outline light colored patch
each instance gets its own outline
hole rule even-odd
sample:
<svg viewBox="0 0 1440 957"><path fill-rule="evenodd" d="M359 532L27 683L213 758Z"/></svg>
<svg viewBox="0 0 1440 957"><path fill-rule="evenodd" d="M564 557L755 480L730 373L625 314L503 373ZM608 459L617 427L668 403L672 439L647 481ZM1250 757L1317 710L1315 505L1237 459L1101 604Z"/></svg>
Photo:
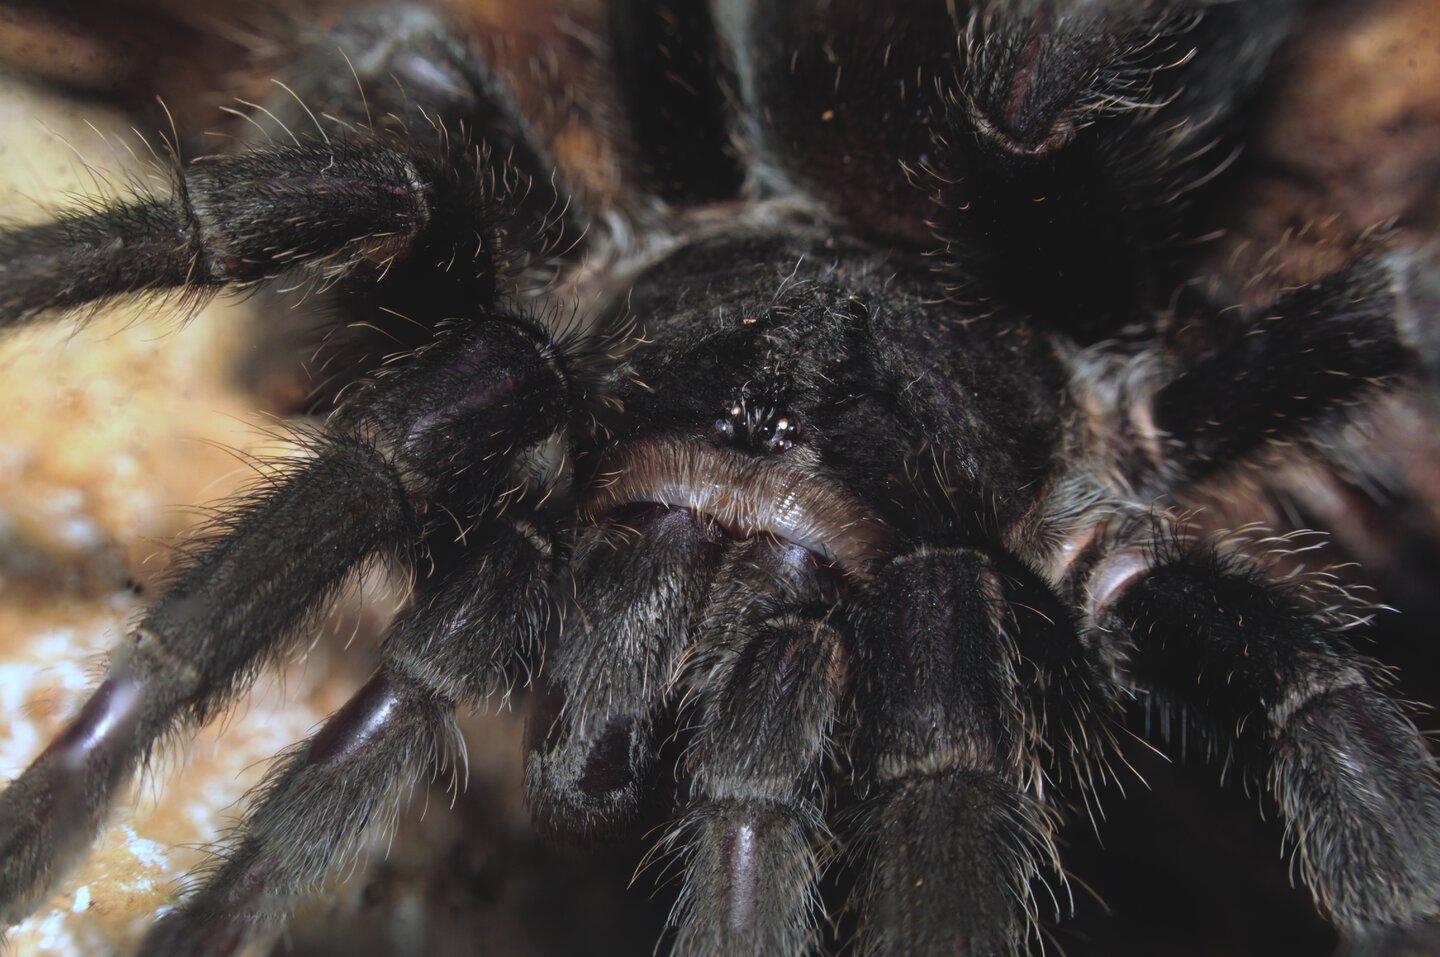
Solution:
<svg viewBox="0 0 1440 957"><path fill-rule="evenodd" d="M172 311L140 302L119 315L99 314L81 323L63 317L0 336L0 500L0 776L14 777L35 757L95 684L102 654L138 610L157 593L171 553L164 545L198 515L190 506L231 495L254 474L228 451L253 449L263 440L251 399L237 390L231 362L245 342L247 306L217 302L180 328ZM277 682L263 682L260 694L223 728L207 729L184 757L161 753L156 770L141 779L137 798L122 798L90 855L62 880L42 909L7 935L8 952L26 957L109 957L131 951L153 914L172 903L179 880L203 858L202 844L216 840L236 811L236 803L263 775L267 758L314 727L340 691L313 698L327 671L322 664L283 693ZM71 199L50 190L89 189L77 153L93 159L114 183L147 175L116 143L128 134L125 121L88 107L84 114L47 95L9 80L0 84L0 222L35 222Z"/></svg>
<svg viewBox="0 0 1440 957"><path fill-rule="evenodd" d="M157 842L140 838L131 827L125 826L123 830L126 837L126 847L142 866L156 868L163 868L168 862L166 848Z"/></svg>

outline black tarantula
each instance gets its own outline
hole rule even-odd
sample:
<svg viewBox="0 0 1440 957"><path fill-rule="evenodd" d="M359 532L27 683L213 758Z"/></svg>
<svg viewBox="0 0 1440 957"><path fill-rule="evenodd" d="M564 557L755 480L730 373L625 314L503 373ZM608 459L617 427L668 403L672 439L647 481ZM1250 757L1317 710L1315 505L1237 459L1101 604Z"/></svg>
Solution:
<svg viewBox="0 0 1440 957"><path fill-rule="evenodd" d="M181 163L172 189L0 235L0 317L12 324L126 295L167 292L190 298L301 276L346 323L330 337L335 379L319 390L326 424L192 550L167 591L114 647L104 679L68 726L0 796L0 914L20 921L89 842L115 797L161 739L194 729L231 705L265 664L296 644L361 566L382 555L414 574L414 594L386 636L378 670L346 705L282 760L191 893L145 937L145 954L232 954L260 939L388 812L396 793L447 749L452 718L529 678L526 794L537 827L562 839L594 840L668 820L653 849L681 873L669 948L683 954L805 954L850 941L861 954L1015 954L1040 949L1041 923L1068 909L1057 829L1119 771L1116 738L1135 715L1134 733L1197 734L1278 808L1298 876L1349 940L1363 947L1418 946L1440 913L1440 794L1429 749L1375 665L1349 647L1347 604L1314 581L1291 579L1187 533L1171 505L1274 443L1314 443L1341 412L1415 369L1434 372L1440 279L1425 250L1382 249L1251 314L1190 279L1212 192L1238 151L1252 97L1305 5L1301 0L996 0L640 3L616 3L614 51L647 198L614 210L571 188L506 85L451 25L417 7L359 12L301 51L286 91L251 118L265 134L242 151Z"/></svg>

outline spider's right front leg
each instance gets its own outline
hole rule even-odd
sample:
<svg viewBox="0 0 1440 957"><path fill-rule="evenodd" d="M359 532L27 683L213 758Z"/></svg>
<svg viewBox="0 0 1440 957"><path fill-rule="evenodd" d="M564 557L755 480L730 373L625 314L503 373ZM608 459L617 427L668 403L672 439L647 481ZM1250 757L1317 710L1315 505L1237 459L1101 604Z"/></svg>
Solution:
<svg viewBox="0 0 1440 957"><path fill-rule="evenodd" d="M175 584L113 652L105 679L69 726L0 797L0 918L21 921L94 834L115 793L162 735L207 721L246 687L260 667L287 647L367 558L377 553L412 559L427 524L450 519L428 513L435 498L462 495L480 515L490 511L508 479L513 456L559 429L584 395L546 333L519 320L494 317L456 330L421 354L406 369L375 383L344 410L330 434L315 440L315 458L286 470L223 523L227 530L198 549Z"/></svg>
<svg viewBox="0 0 1440 957"><path fill-rule="evenodd" d="M472 501L477 519L489 511L506 485L514 455L560 430L585 393L546 332L521 320L492 315L470 326L458 326L401 370L366 387L341 414L327 434L315 440L315 457L285 471L224 523L226 531L200 547L170 590L114 649L106 679L61 734L0 797L0 915L8 924L22 919L90 840L118 789L160 736L205 722L243 690L261 666L285 649L363 562L377 553L411 557L428 523L447 520L431 514L436 499Z"/></svg>
<svg viewBox="0 0 1440 957"><path fill-rule="evenodd" d="M586 399L571 358L541 326L506 314L496 303L513 256L546 255L577 216L563 205L551 164L500 82L429 14L407 10L356 16L327 41L330 59L351 60L341 101L366 97L360 86L389 84L370 100L386 122L372 125L335 103L340 118L323 127L242 154L202 158L176 173L174 193L64 215L56 222L0 234L0 326L124 294L173 292L192 297L297 273L323 285L351 274L375 281L381 306L406 301L406 314L430 330L445 318L464 319L436 333L433 342L355 391L325 432L310 439L312 458L277 468L264 488L220 521L216 535L194 550L170 590L112 652L107 677L63 732L0 797L0 920L22 919L90 840L116 793L161 737L205 722L243 690L262 665L282 653L362 564L377 554L412 559L442 514L484 525L513 479L515 457L557 431ZM430 676L411 676L430 696L461 694ZM308 877L277 876L270 897L284 897ZM334 737L353 742L357 732L342 721ZM351 717L378 701L374 695L352 706ZM396 651L393 662L423 668ZM319 107L320 90L302 90Z"/></svg>

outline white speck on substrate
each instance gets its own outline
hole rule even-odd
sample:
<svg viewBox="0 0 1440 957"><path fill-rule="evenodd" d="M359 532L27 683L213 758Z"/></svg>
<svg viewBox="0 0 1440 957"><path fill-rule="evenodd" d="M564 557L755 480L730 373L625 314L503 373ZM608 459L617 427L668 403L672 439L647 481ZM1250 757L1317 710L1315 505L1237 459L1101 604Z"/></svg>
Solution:
<svg viewBox="0 0 1440 957"><path fill-rule="evenodd" d="M70 487L62 487L52 489L45 504L49 509L56 513L67 512L83 512L85 505L85 495L81 490Z"/></svg>
<svg viewBox="0 0 1440 957"><path fill-rule="evenodd" d="M95 522L87 518L80 518L76 517L63 522L61 526L60 537L67 544L76 549L93 549L103 542L104 538Z"/></svg>
<svg viewBox="0 0 1440 957"><path fill-rule="evenodd" d="M111 471L114 476L127 478L140 474L140 467L136 457L129 455L118 455L111 461Z"/></svg>
<svg viewBox="0 0 1440 957"><path fill-rule="evenodd" d="M25 921L13 928L16 935L33 934L40 949L65 954L75 954L80 952L74 938L66 929L64 913L56 909L42 917Z"/></svg>
<svg viewBox="0 0 1440 957"><path fill-rule="evenodd" d="M124 825L123 829L126 839L126 847L135 858L144 866L161 869L168 864L167 849L162 843L140 838L130 825Z"/></svg>
<svg viewBox="0 0 1440 957"><path fill-rule="evenodd" d="M221 828L216 821L216 809L228 805L211 800L190 802L185 808L185 816L197 834L197 839L203 842L209 842L214 840L219 836Z"/></svg>
<svg viewBox="0 0 1440 957"><path fill-rule="evenodd" d="M51 629L35 634L29 641L29 653L47 661L64 658L74 654L79 646L78 633L75 628L65 627Z"/></svg>
<svg viewBox="0 0 1440 957"><path fill-rule="evenodd" d="M89 909L91 901L91 894L89 885L82 885L76 891L73 903L70 910L74 913L80 913Z"/></svg>
<svg viewBox="0 0 1440 957"><path fill-rule="evenodd" d="M21 715L21 708L34 681L36 666L32 663L0 663L0 712L10 716Z"/></svg>

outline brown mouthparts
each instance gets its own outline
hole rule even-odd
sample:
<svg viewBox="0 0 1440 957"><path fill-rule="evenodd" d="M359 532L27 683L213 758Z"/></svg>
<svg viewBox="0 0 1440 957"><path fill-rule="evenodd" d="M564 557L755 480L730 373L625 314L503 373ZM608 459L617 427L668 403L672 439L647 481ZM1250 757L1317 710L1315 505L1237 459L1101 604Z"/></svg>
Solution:
<svg viewBox="0 0 1440 957"><path fill-rule="evenodd" d="M726 448L675 438L654 438L625 444L605 451L586 508L595 517L629 504L644 503L688 509L711 518L737 539L767 534L810 550L854 580L871 578L875 561L890 552L896 540L892 531L861 502L819 474L798 449L782 457L757 457Z"/></svg>

